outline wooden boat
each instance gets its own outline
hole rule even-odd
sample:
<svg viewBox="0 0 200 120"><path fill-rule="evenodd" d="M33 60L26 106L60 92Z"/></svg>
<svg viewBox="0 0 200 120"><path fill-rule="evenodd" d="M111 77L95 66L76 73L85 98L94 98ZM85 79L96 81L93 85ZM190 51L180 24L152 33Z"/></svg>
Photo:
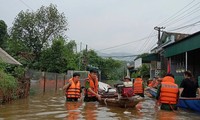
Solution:
<svg viewBox="0 0 200 120"><path fill-rule="evenodd" d="M132 108L136 106L141 100L143 100L143 98L140 98L142 97L136 95L136 96L125 98L127 97L123 97L119 98L118 97L110 98L106 97L108 98L102 97L102 98L100 102L102 104L108 106L112 106L126 108L130 108L130 107Z"/></svg>
<svg viewBox="0 0 200 120"><path fill-rule="evenodd" d="M99 85L99 93L101 96L101 101L98 101L102 104L108 106L113 106L126 108L131 107L135 107L142 99L143 101L143 98L137 95L129 97L128 96L126 97L122 96L120 90L121 92L121 87L127 86L129 87L131 86L128 86L128 83L125 83L125 85L118 85L117 90L114 88L113 88L106 84L101 82Z"/></svg>
<svg viewBox="0 0 200 120"><path fill-rule="evenodd" d="M177 107L187 109L198 112L200 112L200 98L190 98L180 97L178 101Z"/></svg>

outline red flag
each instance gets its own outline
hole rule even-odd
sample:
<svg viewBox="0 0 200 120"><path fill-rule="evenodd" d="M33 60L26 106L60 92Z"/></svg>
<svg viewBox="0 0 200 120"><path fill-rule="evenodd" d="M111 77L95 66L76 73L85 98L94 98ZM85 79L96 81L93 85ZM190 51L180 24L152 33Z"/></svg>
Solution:
<svg viewBox="0 0 200 120"><path fill-rule="evenodd" d="M170 59L169 59L167 63L167 73L170 73L171 72Z"/></svg>

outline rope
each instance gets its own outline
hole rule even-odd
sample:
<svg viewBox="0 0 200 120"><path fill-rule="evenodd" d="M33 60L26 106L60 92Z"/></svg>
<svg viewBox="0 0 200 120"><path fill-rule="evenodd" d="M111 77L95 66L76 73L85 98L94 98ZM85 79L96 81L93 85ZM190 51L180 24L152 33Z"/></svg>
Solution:
<svg viewBox="0 0 200 120"><path fill-rule="evenodd" d="M109 98L105 98L104 101L104 102L107 107L107 102L105 101Z"/></svg>

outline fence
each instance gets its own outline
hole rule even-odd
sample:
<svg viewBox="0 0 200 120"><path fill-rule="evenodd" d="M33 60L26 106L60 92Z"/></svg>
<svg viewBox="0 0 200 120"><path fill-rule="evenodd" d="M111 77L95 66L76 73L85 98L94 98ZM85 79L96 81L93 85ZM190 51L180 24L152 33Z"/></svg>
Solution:
<svg viewBox="0 0 200 120"><path fill-rule="evenodd" d="M38 93L44 92L42 93L49 92L57 92L57 91L62 89L62 87L66 84L67 80L68 80L72 77L74 72L76 72L80 73L81 77L80 78L81 86L85 85L84 84L84 80L87 78L88 74L88 71L68 71L67 74L62 74L46 72L42 72L33 70L28 70L26 74L29 78L30 76L31 82L31 88L35 90Z"/></svg>

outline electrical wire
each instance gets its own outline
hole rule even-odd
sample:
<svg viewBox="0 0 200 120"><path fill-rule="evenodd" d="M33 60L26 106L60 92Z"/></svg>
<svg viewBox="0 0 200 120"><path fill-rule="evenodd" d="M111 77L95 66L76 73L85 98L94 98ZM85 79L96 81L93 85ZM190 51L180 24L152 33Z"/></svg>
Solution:
<svg viewBox="0 0 200 120"><path fill-rule="evenodd" d="M183 20L187 17L192 15L193 14L197 12L199 12L200 9L199 6L197 8L193 10L182 16L177 19L176 19L173 21L172 21L166 25L168 27L174 24ZM200 3L199 1L198 5Z"/></svg>
<svg viewBox="0 0 200 120"><path fill-rule="evenodd" d="M187 21L181 24L176 27L171 28L171 29L175 29L180 27L181 26L185 25L185 24L190 22L200 17L200 15ZM169 28L168 27L168 29L169 29Z"/></svg>
<svg viewBox="0 0 200 120"><path fill-rule="evenodd" d="M135 43L136 42L145 40L150 37L154 37L156 35L152 35L152 36L145 37L134 41L128 42L123 44L117 45L110 47L98 50L96 51L102 51L111 49L123 46L128 45L132 44L130 43Z"/></svg>
<svg viewBox="0 0 200 120"><path fill-rule="evenodd" d="M200 25L197 23L200 23L200 21L197 21L197 22L187 25L177 28L170 30L171 31L177 30L190 27L193 26Z"/></svg>
<svg viewBox="0 0 200 120"><path fill-rule="evenodd" d="M27 4L22 0L18 0L25 5L27 7L33 11L33 9Z"/></svg>
<svg viewBox="0 0 200 120"><path fill-rule="evenodd" d="M194 0L182 8L184 7L174 14L167 19L159 24L158 24L159 27L161 24L162 26L170 22L187 11L188 9L186 11L183 11L185 9L189 6L196 0ZM198 4L193 5L192 7L188 8L190 9ZM183 12L182 11L183 11ZM181 12L181 13L180 13Z"/></svg>

